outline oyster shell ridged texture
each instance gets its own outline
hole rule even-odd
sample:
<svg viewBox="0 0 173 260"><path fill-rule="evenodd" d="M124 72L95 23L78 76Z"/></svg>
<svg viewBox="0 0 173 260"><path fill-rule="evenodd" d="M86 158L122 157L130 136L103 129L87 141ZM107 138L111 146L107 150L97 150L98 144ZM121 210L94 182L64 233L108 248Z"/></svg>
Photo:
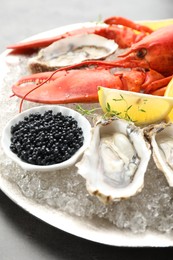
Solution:
<svg viewBox="0 0 173 260"><path fill-rule="evenodd" d="M141 191L144 185L144 177L147 169L151 154L150 146L145 139L143 132L143 130L133 124L121 119L114 119L107 121L101 121L94 126L90 147L85 151L82 160L76 164L78 169L78 173L86 179L86 183L87 189L90 194L95 195L104 203L111 201L121 200L121 199L130 197Z"/></svg>
<svg viewBox="0 0 173 260"><path fill-rule="evenodd" d="M164 174L166 178L169 185L169 186L173 187L173 125L172 123L168 124L162 123L161 124L154 126L152 130L149 135L150 135L151 142L153 153L153 158L159 170L161 170Z"/></svg>

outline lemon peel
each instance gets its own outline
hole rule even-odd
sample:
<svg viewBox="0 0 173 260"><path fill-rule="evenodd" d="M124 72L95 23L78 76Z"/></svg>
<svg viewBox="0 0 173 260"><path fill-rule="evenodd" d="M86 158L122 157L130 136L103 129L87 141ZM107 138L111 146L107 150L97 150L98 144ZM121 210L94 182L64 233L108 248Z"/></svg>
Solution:
<svg viewBox="0 0 173 260"><path fill-rule="evenodd" d="M166 97L170 97L171 98L172 97L173 99L173 77L167 86L164 96ZM166 122L173 122L173 106L170 112L167 116L166 118Z"/></svg>
<svg viewBox="0 0 173 260"><path fill-rule="evenodd" d="M173 24L173 19L163 19L165 20L160 20L156 21L158 20L150 21L146 21L140 22L140 23L149 27L154 30L156 30L163 27Z"/></svg>
<svg viewBox="0 0 173 260"><path fill-rule="evenodd" d="M167 97L163 97L146 94L139 93L122 90L106 88L101 86L98 89L98 96L100 105L105 115L110 116L116 116L133 122L137 125L146 125L159 122L165 119L170 112L173 106L173 98Z"/></svg>

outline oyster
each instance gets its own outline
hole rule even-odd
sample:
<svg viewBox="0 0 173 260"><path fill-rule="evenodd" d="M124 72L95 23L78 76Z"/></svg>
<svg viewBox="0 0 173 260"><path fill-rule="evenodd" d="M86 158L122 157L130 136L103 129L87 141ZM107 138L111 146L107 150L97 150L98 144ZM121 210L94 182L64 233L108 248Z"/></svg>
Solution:
<svg viewBox="0 0 173 260"><path fill-rule="evenodd" d="M161 123L161 124L154 126L153 130L150 132L151 146L152 144L153 154L153 158L155 162L157 167L164 173L168 183L172 188L173 184L173 124L171 124Z"/></svg>
<svg viewBox="0 0 173 260"><path fill-rule="evenodd" d="M34 73L45 71L56 70L57 68L78 63L85 60L96 59L101 59L105 58L113 53L117 50L118 46L113 40L109 40L106 38L98 35L92 34L84 34L80 35L70 36L60 40L53 43L47 47L40 50L37 56L30 59L28 63L30 70Z"/></svg>
<svg viewBox="0 0 173 260"><path fill-rule="evenodd" d="M151 153L149 144L146 141L144 137L143 130L133 124L121 119L113 119L111 120L97 123L93 130L92 140L89 148L85 151L81 161L77 163L78 173L86 179L86 186L89 193L98 197L104 203L130 197L136 194L142 190L144 183L144 176L150 159Z"/></svg>

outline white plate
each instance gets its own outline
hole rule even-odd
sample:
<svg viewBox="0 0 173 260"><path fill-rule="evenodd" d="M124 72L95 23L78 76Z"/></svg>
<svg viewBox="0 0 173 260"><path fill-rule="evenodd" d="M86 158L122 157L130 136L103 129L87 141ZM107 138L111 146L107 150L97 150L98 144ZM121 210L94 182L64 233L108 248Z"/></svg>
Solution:
<svg viewBox="0 0 173 260"><path fill-rule="evenodd" d="M33 215L53 226L74 235L93 241L109 245L117 246L140 247L146 246L153 247L162 247L173 246L173 235L169 234L150 231L140 234L135 234L129 231L123 231L116 229L113 225L106 221L102 219L90 219L73 216L49 207L45 205L41 205L37 203L33 200L27 198L23 196L17 186L5 178L1 172L0 175L0 187L3 192L12 200L18 205ZM47 37L73 29L79 28L82 26L90 26L91 23L86 23L84 24L76 24L68 26L63 27L39 34L27 39L28 40ZM0 57L0 71L1 75L0 80L4 77L6 72L6 68L4 59L8 52L9 51L5 51ZM93 26L96 24L92 23Z"/></svg>

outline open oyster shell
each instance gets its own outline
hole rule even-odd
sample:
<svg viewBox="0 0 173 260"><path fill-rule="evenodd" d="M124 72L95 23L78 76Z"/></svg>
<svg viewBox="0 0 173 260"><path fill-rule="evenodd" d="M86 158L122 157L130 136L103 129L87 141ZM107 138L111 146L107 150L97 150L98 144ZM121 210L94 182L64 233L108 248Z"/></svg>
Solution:
<svg viewBox="0 0 173 260"><path fill-rule="evenodd" d="M157 167L163 172L166 178L169 185L169 186L173 187L173 124L170 124L162 123L158 125L155 125L151 131L150 131L149 135L153 152L153 158L155 162Z"/></svg>
<svg viewBox="0 0 173 260"><path fill-rule="evenodd" d="M151 154L150 148L144 137L143 130L133 124L121 119L113 119L111 120L97 123L93 130L92 138L90 146L84 153L83 158L76 165L78 169L78 173L86 179L86 186L89 193L98 197L104 203L130 197L141 191L144 185L144 177Z"/></svg>
<svg viewBox="0 0 173 260"><path fill-rule="evenodd" d="M107 38L94 34L84 34L80 35L70 36L60 40L53 43L47 47L40 50L37 56L30 59L28 63L29 69L30 67L31 72L35 73L39 72L55 70L59 68L64 66L71 65L81 62L85 60L96 59L101 59L105 58L113 53L117 50L118 46L113 40L108 40Z"/></svg>

